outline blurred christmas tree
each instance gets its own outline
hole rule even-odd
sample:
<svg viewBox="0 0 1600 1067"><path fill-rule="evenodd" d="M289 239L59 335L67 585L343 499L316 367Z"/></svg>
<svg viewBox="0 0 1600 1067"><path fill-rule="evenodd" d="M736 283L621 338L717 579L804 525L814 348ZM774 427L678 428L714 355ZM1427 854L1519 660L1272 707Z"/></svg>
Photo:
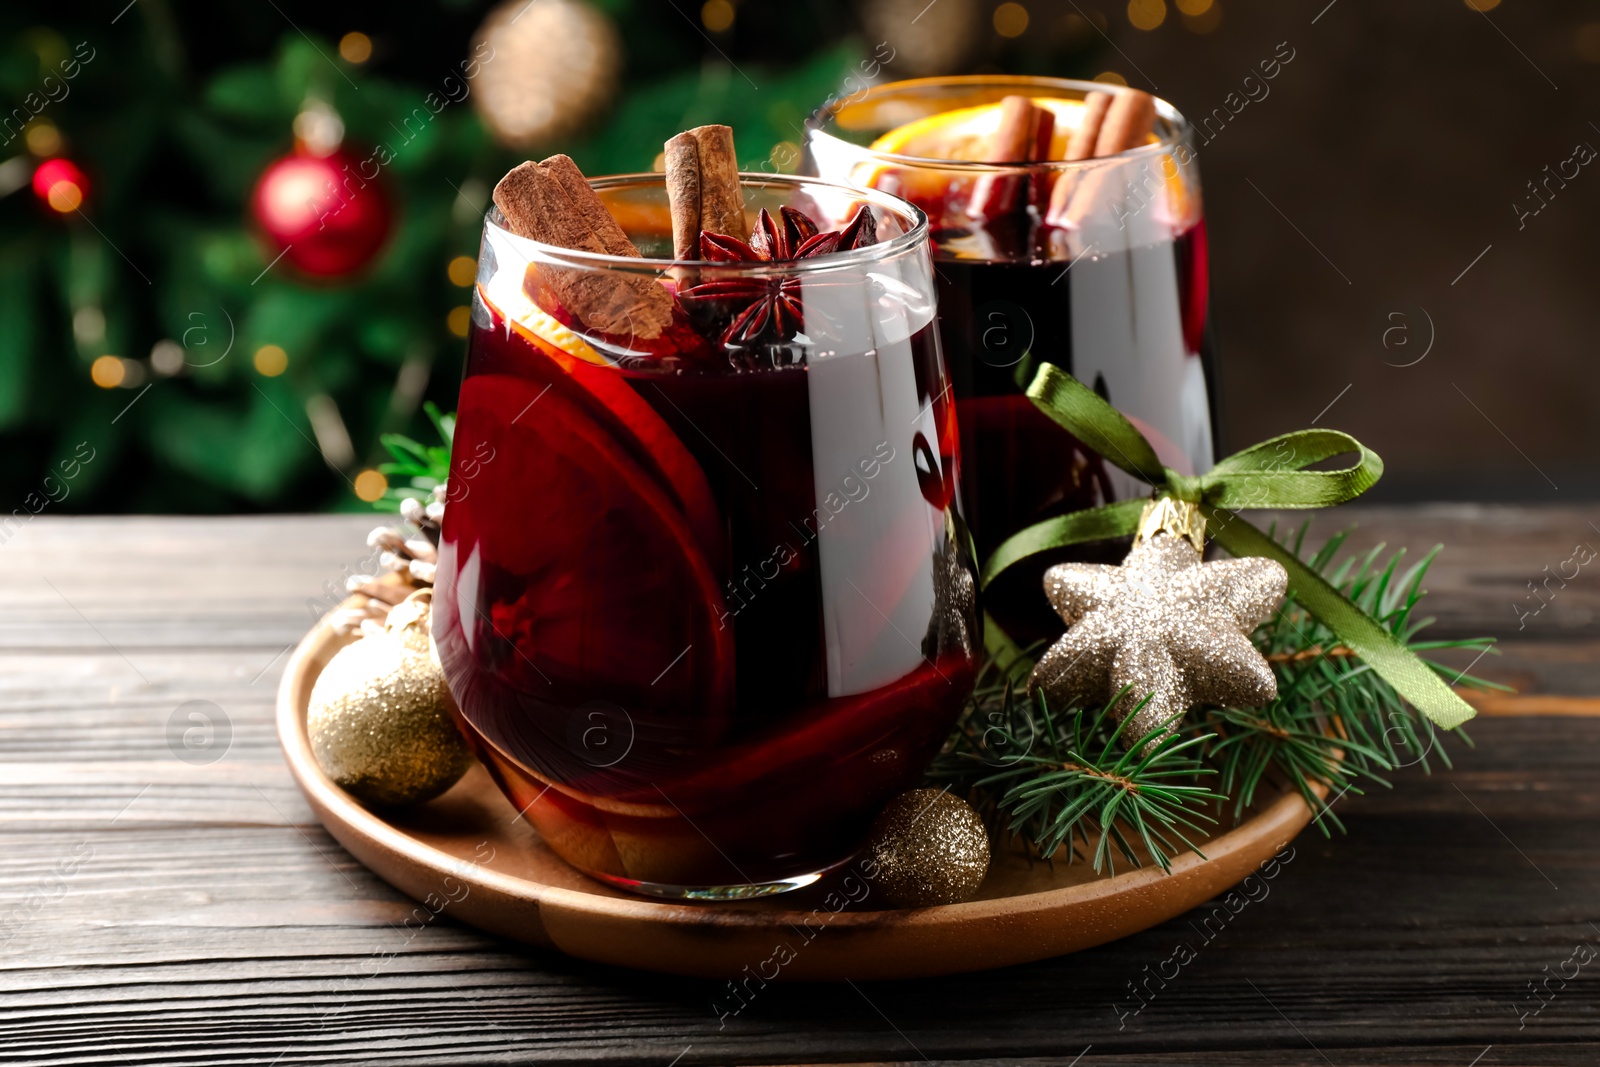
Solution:
<svg viewBox="0 0 1600 1067"><path fill-rule="evenodd" d="M900 47L948 47L952 11L980 28L987 16L973 0L946 0L929 34L896 17L897 0L795 5L651 0L515 0L500 7L448 0L410 7L292 3L225 5L139 0L88 16L43 5L8 5L0 15L0 303L0 434L20 461L0 472L3 512L308 510L353 506L382 492L380 433L424 430L423 400L453 408L482 213L494 180L519 159L566 150L589 174L649 170L667 136L706 121L734 125L746 168L793 169L804 117L822 99L860 85L883 24L900 26ZM921 73L905 60L883 76Z"/></svg>

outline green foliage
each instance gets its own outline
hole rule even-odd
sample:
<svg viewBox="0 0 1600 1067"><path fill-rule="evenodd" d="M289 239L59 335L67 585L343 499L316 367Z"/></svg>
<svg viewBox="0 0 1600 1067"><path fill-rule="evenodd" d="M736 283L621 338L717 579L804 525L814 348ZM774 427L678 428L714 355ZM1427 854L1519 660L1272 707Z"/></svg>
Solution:
<svg viewBox="0 0 1600 1067"><path fill-rule="evenodd" d="M1258 786L1274 768L1313 805L1320 829L1341 825L1332 808L1312 791L1314 786L1360 793L1358 779L1388 785L1381 773L1416 764L1430 771L1432 757L1450 766L1434 726L1403 700L1386 681L1338 646L1336 637L1290 597L1253 637L1278 674L1279 698L1263 709L1214 709L1207 712L1207 723L1219 736L1206 753L1222 773L1221 788L1234 799L1236 815L1253 803ZM1427 653L1443 649L1489 652L1493 640L1421 641L1416 635L1435 620L1413 614L1424 593L1420 585L1442 546L1438 546L1403 571L1404 548L1380 562L1385 546L1379 543L1363 556L1333 561L1350 533L1344 530L1330 538L1307 562L1448 682L1479 688L1503 688L1430 659ZM1293 550L1304 559L1305 525L1294 535ZM1453 731L1470 744L1464 729Z"/></svg>
<svg viewBox="0 0 1600 1067"><path fill-rule="evenodd" d="M398 512L401 501L407 498L428 499L435 487L445 482L448 477L456 416L442 413L436 404L428 401L423 407L443 445L425 445L399 433L384 434L380 441L394 460L379 465L377 469L389 479L389 488L373 505L380 510Z"/></svg>
<svg viewBox="0 0 1600 1067"><path fill-rule="evenodd" d="M35 273L17 249L8 249L0 255L0 323L6 323L6 328L0 330L0 426L16 424L25 412L30 370L28 355L33 346L34 317L31 312L35 298Z"/></svg>
<svg viewBox="0 0 1600 1067"><path fill-rule="evenodd" d="M1068 860L1085 856L1097 871L1114 868L1114 855L1136 865L1151 861L1166 870L1181 849L1200 850L1188 834L1217 821L1211 810L1241 819L1266 783L1302 794L1324 834L1341 825L1331 802L1362 779L1387 785L1382 773L1414 765L1430 771L1433 758L1450 766L1434 727L1399 697L1388 683L1353 656L1291 597L1252 637L1277 674L1279 697L1265 708L1208 708L1159 744L1126 748L1107 707L1052 708L1041 693L1018 696L1040 648L1017 650L995 641L969 706L930 774L966 790L996 830L1016 835L1040 858L1050 859L1065 847ZM1332 536L1307 562L1449 682L1480 688L1504 688L1427 658L1439 649L1491 652L1492 640L1423 641L1416 635L1434 620L1416 615L1424 577L1439 547L1403 571L1404 549L1384 558L1382 544L1360 557L1334 561L1349 531ZM1302 560L1307 526L1300 527L1291 546Z"/></svg>
<svg viewBox="0 0 1600 1067"><path fill-rule="evenodd" d="M356 470L378 458L377 437L410 424L436 364L440 391L453 391L460 342L446 327L447 313L466 299L445 274L450 256L476 252L477 213L455 210L455 189L470 173L492 174L500 159L466 102L441 110L416 137L404 141L389 124L421 103L430 88L339 63L335 47L281 24L251 47L258 59L228 61L207 77L190 71L175 26L139 6L108 30L104 18L6 45L8 89L38 83L47 57L85 40L94 50L63 98L40 113L63 137L64 152L89 173L89 191L80 213L56 218L23 190L0 206L12 225L0 267L0 304L7 326L0 350L0 430L29 442L23 451L48 464L86 438L97 448L98 495L85 484L71 506L203 511L355 505L348 483ZM311 96L330 103L344 119L347 145L361 156L380 141L394 147L394 161L379 174L398 208L390 239L371 266L350 278L318 283L295 275L251 232L246 202L266 163L292 149L292 119ZM101 390L90 382L89 366L108 353L134 362L128 388ZM253 354L269 343L288 352L288 373L269 379L254 369ZM163 340L183 353L176 375L159 374L149 354ZM352 456L337 446L343 434L355 445ZM333 413L315 425L311 411Z"/></svg>
<svg viewBox="0 0 1600 1067"><path fill-rule="evenodd" d="M704 121L733 124L746 166L771 169L775 143L798 143L804 115L841 85L868 50L850 37L849 9L839 0L800 9L742 7L738 31L751 47L706 40L691 8L629 0L600 3L623 37L625 77L610 109L569 140L518 152L494 144L474 109L476 88L429 117L425 102L471 53L471 36L490 4L444 0L351 21L340 9L293 11L294 23L271 5L211 5L175 13L160 4L137 4L121 14L24 4L0 10L0 101L19 106L82 42L96 54L38 116L61 133L63 153L89 174L82 214L59 216L39 206L25 182L0 198L6 240L0 266L0 433L26 463L0 475L0 492L19 499L82 440L100 456L75 485L68 509L215 511L360 507L350 488L357 470L389 459L386 434L423 432L423 401L453 406L464 342L447 328L448 314L469 299L446 275L452 257L477 254L483 211L496 178L521 159L565 150L590 174L649 170L666 137ZM293 149L292 122L309 97L330 104L345 124L345 145L363 159L380 144L393 154L380 173L396 204L395 228L376 260L353 277L321 282L296 276L253 231L247 200L267 164ZM92 362L108 353L138 363L132 388L99 389L89 379ZM356 66L339 59L336 37L356 27L380 43L371 63ZM285 349L289 367L279 378L262 377L251 359L267 343ZM181 346L184 363L175 376L156 374L149 355L163 340ZM33 166L17 124L3 138L12 170Z"/></svg>
<svg viewBox="0 0 1600 1067"><path fill-rule="evenodd" d="M982 796L992 829L1018 835L1041 857L1050 858L1066 844L1069 861L1082 849L1089 854L1095 871L1115 871L1115 854L1137 867L1148 859L1169 870L1172 857L1184 849L1197 849L1184 830L1204 832L1199 822L1216 823L1214 818L1197 810L1201 804L1226 798L1198 784L1199 778L1216 772L1201 765L1193 752L1213 735L1185 739L1173 734L1146 748L1124 748L1124 721L1119 725L1110 717L1116 699L1096 711L1077 708L1054 712L1040 691L1019 700L1012 680L990 662L948 748L931 772L933 777L962 783Z"/></svg>

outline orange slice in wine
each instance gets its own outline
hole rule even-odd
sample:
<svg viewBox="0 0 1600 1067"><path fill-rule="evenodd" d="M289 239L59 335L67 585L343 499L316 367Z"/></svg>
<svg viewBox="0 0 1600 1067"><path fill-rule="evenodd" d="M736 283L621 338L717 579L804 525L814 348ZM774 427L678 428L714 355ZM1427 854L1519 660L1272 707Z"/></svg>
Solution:
<svg viewBox="0 0 1600 1067"><path fill-rule="evenodd" d="M631 714L693 718L714 735L732 707L734 688L733 629L722 625L722 599L715 574L676 503L571 391L519 376L477 373L463 381L458 419L461 430L493 447L495 459L482 465L468 497L452 505L454 538L461 558L477 557L490 632L479 618L479 641L499 644L492 670L534 698L576 704L592 700L613 701ZM495 596L509 587L515 596Z"/></svg>
<svg viewBox="0 0 1600 1067"><path fill-rule="evenodd" d="M998 129L1000 118L1000 103L995 102L942 112L920 118L895 128L877 138L871 146L874 151L924 158L973 161L981 159L989 140ZM1065 159L1068 138L1083 114L1082 101L1035 96L1034 103L1054 113L1055 123L1049 159Z"/></svg>
<svg viewBox="0 0 1600 1067"><path fill-rule="evenodd" d="M494 328L508 327L531 344L535 354L545 357L559 370L551 382L584 390L590 411L637 460L659 480L677 502L706 555L715 564L723 558L724 536L717 506L703 469L666 422L610 362L583 338L540 307L525 293L515 271L500 271L488 287L480 287L480 295L497 321ZM635 378L649 389L647 374ZM510 283L500 280L509 275Z"/></svg>

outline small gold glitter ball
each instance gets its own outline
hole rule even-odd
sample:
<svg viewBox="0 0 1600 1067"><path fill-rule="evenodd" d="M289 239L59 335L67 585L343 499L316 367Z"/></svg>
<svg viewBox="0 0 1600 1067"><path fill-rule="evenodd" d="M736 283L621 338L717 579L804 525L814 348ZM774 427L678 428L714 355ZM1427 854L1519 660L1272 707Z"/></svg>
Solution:
<svg viewBox="0 0 1600 1067"><path fill-rule="evenodd" d="M335 783L370 805L388 806L418 803L434 798L458 781L471 764L471 756L447 710L448 692L444 677L424 647L418 651L411 626L366 637L338 652L321 673L313 689L306 727L318 764Z"/></svg>
<svg viewBox="0 0 1600 1067"><path fill-rule="evenodd" d="M897 907L924 907L961 902L978 891L991 862L988 835L980 818L965 801L939 789L915 789L898 795L878 816L869 835L867 867L871 883Z"/></svg>

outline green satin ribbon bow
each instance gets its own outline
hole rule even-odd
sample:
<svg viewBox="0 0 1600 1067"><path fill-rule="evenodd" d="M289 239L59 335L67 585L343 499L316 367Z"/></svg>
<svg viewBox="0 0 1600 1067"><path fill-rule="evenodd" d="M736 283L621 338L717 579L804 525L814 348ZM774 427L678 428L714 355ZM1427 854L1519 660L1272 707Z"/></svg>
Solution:
<svg viewBox="0 0 1600 1067"><path fill-rule="evenodd" d="M1435 725L1451 729L1472 718L1476 711L1380 624L1273 539L1234 513L1241 508L1300 509L1325 507L1352 500L1376 482L1384 469L1379 457L1348 434L1331 430L1305 430L1279 436L1223 459L1204 475L1184 476L1162 465L1150 443L1121 413L1065 371L1045 363L1026 394L1049 417L1105 459L1150 485L1153 493L1197 504L1207 523L1207 534L1233 556L1256 556L1277 560L1288 573L1290 594ZM1078 543L1133 534L1147 500L1133 499L1050 519L1020 531L1000 545L983 567L984 587L1015 563L1041 552ZM1354 465L1334 470L1306 471L1307 466L1346 452L1358 456Z"/></svg>

